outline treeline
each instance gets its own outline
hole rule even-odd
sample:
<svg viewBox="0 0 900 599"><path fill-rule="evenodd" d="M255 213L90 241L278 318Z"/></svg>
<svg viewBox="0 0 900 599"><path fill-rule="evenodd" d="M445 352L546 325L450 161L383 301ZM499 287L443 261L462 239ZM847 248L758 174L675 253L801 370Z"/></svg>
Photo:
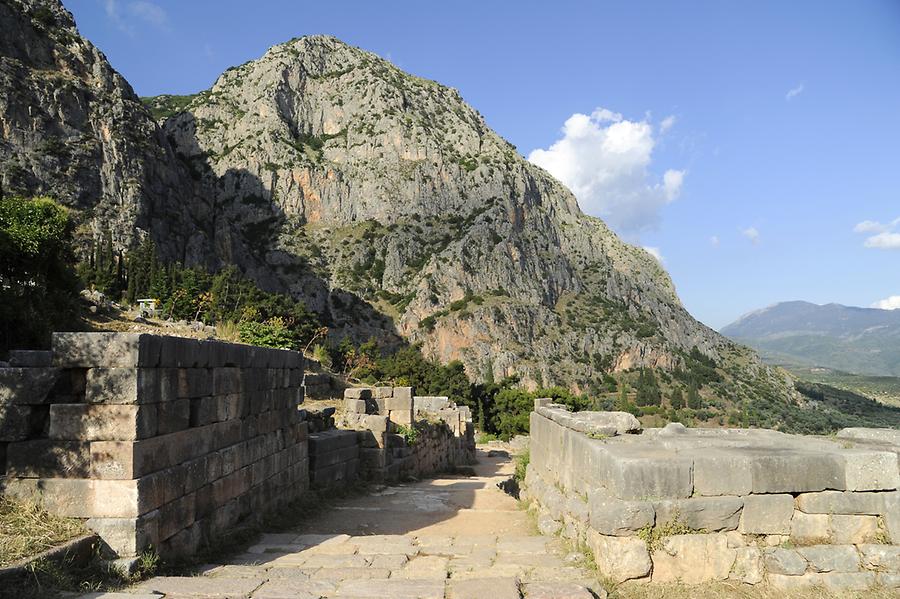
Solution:
<svg viewBox="0 0 900 599"><path fill-rule="evenodd" d="M134 305L138 299L151 298L158 301L157 314L162 318L218 324L231 331L243 342L300 350L313 340L322 336L320 318L303 304L287 295L262 291L250 280L244 277L235 266L227 266L215 274L198 267L185 267L178 263L166 263L159 259L155 245L151 240L146 240L123 257L113 252L111 239L105 238L90 253L90 259L78 265L78 274L84 285L95 289L110 297Z"/></svg>

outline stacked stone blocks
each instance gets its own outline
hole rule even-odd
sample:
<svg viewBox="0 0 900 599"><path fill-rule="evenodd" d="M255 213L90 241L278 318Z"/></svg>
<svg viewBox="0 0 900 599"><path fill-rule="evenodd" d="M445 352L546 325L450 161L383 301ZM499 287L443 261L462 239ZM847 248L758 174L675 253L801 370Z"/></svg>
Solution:
<svg viewBox="0 0 900 599"><path fill-rule="evenodd" d="M864 588L877 585L900 587L900 475L897 458L900 451L900 432L846 429L835 439L797 436L762 430L688 430L678 424L637 434L623 434L622 415L587 413L574 414L540 399L531 417L531 458L524 495L537 504L542 532L561 534L592 547L600 571L611 578L693 583L729 579L754 584L766 581L783 589L817 585L838 589Z"/></svg>
<svg viewBox="0 0 900 599"><path fill-rule="evenodd" d="M131 556L152 547L164 555L188 554L241 521L252 519L299 496L308 488L307 425L299 419L298 404L302 402L302 356L295 352L219 342L138 334L102 333L58 333L53 336L53 366L33 367L25 378L30 381L56 378L50 394L35 393L36 382L25 390L2 385L6 410L27 401L53 401L28 408L45 418L29 414L32 425L27 435L18 434L7 447L3 492L38 497L51 512L84 519L116 556ZM8 369L1 369L0 382L7 383Z"/></svg>

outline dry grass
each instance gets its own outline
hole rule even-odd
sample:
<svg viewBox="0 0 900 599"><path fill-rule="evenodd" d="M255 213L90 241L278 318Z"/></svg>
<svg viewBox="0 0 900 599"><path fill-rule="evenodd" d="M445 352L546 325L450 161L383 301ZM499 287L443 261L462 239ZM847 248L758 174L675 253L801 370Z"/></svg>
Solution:
<svg viewBox="0 0 900 599"><path fill-rule="evenodd" d="M21 559L35 555L86 533L86 529L81 521L49 514L33 502L17 500L0 496L0 566L7 565Z"/></svg>
<svg viewBox="0 0 900 599"><path fill-rule="evenodd" d="M899 596L897 590L883 589L874 589L863 591L842 591L832 592L819 588L812 588L804 590L780 590L762 585L753 586L744 584L723 582L694 585L672 584L655 584L628 583L620 585L609 594L610 599L895 599Z"/></svg>

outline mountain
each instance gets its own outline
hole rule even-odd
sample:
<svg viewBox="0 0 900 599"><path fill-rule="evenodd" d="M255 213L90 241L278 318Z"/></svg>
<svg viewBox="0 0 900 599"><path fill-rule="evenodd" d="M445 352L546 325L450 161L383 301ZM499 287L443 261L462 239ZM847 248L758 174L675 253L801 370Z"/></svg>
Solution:
<svg viewBox="0 0 900 599"><path fill-rule="evenodd" d="M801 301L780 303L748 314L720 330L724 335L755 348L770 360L785 364L825 367L850 373L879 376L900 376L900 311L851 307L835 304L818 305Z"/></svg>
<svg viewBox="0 0 900 599"><path fill-rule="evenodd" d="M373 54L326 36L310 36L275 46L259 59L225 71L211 88L193 96L162 96L140 100L95 47L80 37L70 14L53 0L0 0L0 25L6 33L0 41L0 181L7 194L51 194L73 210L82 249L109 238L121 253L149 235L164 258L213 269L232 263L265 289L288 293L320 314L334 338L377 339L384 344L419 343L426 355L445 361L460 359L473 379L487 380L515 374L531 387L556 384L582 391L596 389L604 373L648 366L672 373L715 368L703 393L739 409L743 402L799 402L787 375L761 364L756 355L696 321L681 305L669 275L650 254L619 239L601 220L582 214L572 193L495 133L455 89L405 73Z"/></svg>

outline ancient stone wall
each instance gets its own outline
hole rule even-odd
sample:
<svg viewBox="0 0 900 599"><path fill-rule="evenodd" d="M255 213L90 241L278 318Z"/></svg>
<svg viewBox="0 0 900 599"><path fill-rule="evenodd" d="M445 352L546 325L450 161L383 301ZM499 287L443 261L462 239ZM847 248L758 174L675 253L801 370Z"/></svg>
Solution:
<svg viewBox="0 0 900 599"><path fill-rule="evenodd" d="M22 368L0 368L0 444L6 453L0 486L5 494L35 497L54 513L87 519L87 526L99 534L111 552L120 557L131 556L152 547L164 555L186 554L242 521L249 521L302 495L308 486L307 428L297 409L302 397L303 360L299 353L237 344L141 334L101 333L58 333L53 335L52 354L12 354L16 360L30 362Z"/></svg>
<svg viewBox="0 0 900 599"><path fill-rule="evenodd" d="M473 463L475 458L474 430L470 410L464 406L456 406L446 397L427 397L415 396L411 387L377 387L373 388L350 388L345 390L344 426L358 430L360 467L360 476L363 480L375 482L392 482L448 470L461 465Z"/></svg>
<svg viewBox="0 0 900 599"><path fill-rule="evenodd" d="M817 585L835 589L866 588L877 584L900 588L900 474L898 470L900 430L846 429L833 438L790 435L768 430L692 430L676 424L641 432L637 420L625 413L571 412L546 400L537 400L531 419L530 462L522 496L537 506L542 533L559 533L591 548L600 572L618 581L631 579L691 583L728 579L754 584L766 581L776 587L789 588Z"/></svg>

